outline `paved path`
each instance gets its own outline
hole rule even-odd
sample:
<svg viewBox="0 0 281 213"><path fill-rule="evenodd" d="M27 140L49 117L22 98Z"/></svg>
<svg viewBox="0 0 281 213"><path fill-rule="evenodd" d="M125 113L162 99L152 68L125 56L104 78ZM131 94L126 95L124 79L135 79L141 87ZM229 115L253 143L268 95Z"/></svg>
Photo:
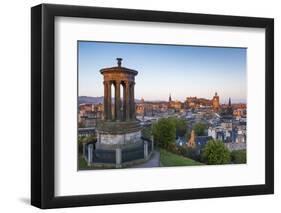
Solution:
<svg viewBox="0 0 281 213"><path fill-rule="evenodd" d="M153 152L151 157L150 160L142 164L134 165L133 168L147 168L156 167L160 167L160 154L158 150L154 150L154 152Z"/></svg>

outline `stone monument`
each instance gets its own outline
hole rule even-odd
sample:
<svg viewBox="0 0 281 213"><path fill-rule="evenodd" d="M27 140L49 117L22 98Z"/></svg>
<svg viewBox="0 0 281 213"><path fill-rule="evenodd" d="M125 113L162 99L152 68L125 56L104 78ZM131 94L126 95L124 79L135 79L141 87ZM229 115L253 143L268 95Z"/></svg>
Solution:
<svg viewBox="0 0 281 213"><path fill-rule="evenodd" d="M139 73L135 70L129 69L122 66L122 58L117 58L117 66L108 68L104 68L99 71L103 75L104 93L104 111L103 120L100 121L96 128L97 138L96 149L116 149L116 148L129 146L131 144L141 143L141 129L140 122L136 119L135 110L134 88L135 86L135 76ZM114 94L112 94L112 87L114 87Z"/></svg>

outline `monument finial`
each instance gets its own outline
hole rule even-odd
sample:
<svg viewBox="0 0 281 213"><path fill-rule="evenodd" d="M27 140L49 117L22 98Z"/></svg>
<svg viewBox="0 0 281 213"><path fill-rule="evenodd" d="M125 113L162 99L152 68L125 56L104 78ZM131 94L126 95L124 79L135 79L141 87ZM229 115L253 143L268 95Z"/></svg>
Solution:
<svg viewBox="0 0 281 213"><path fill-rule="evenodd" d="M120 66L121 68L122 58L116 58L118 66L119 68Z"/></svg>

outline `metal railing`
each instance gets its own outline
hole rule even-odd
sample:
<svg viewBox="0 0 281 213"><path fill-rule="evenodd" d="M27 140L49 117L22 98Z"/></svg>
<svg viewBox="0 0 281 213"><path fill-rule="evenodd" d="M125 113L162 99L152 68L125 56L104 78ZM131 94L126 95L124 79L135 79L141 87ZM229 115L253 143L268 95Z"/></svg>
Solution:
<svg viewBox="0 0 281 213"><path fill-rule="evenodd" d="M122 156L121 155L122 162L126 162L136 160L145 158L144 157L144 146L143 141L142 143L135 146L123 149L122 149L121 154Z"/></svg>
<svg viewBox="0 0 281 213"><path fill-rule="evenodd" d="M92 161L92 162L101 163L110 163L114 164L116 161L116 151L114 150L107 150L99 149L97 150L93 150Z"/></svg>
<svg viewBox="0 0 281 213"><path fill-rule="evenodd" d="M119 167L124 163L130 162L132 161L144 159L148 159L148 158L153 151L153 141L145 139L141 143L135 144L131 144L130 146L121 148L111 149L94 149L95 145L93 144L85 144L83 148L83 154L89 165L93 163L110 164L114 164Z"/></svg>

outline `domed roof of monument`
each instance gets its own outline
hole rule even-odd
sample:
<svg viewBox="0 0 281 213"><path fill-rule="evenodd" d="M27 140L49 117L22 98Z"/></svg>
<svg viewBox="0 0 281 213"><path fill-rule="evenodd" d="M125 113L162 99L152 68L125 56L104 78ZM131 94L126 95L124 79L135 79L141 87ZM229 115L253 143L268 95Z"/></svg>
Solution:
<svg viewBox="0 0 281 213"><path fill-rule="evenodd" d="M117 62L117 66L106 68L101 69L100 72L102 74L109 72L117 72L115 71L125 72L135 75L139 74L138 73L138 71L124 67L121 66L122 60L122 58L116 58Z"/></svg>

